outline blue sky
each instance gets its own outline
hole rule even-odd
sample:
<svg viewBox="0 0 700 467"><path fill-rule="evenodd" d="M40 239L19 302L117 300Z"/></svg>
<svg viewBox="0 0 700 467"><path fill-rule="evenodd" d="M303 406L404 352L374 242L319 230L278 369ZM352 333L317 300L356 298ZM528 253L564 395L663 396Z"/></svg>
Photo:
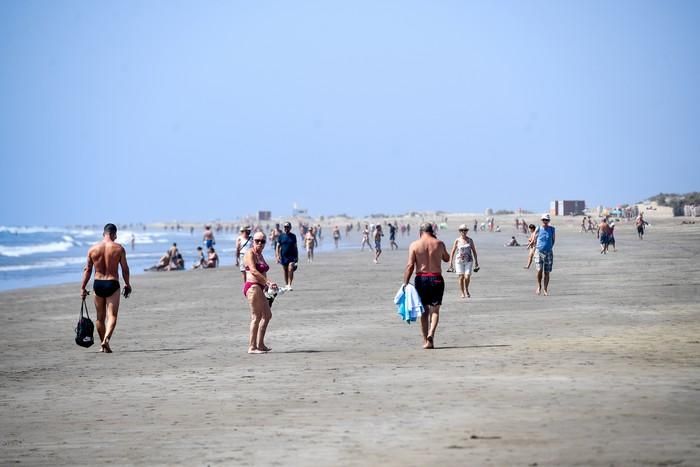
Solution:
<svg viewBox="0 0 700 467"><path fill-rule="evenodd" d="M484 208L546 210L551 199L585 199L589 205L637 202L659 192L697 191L700 148L700 2L688 1L314 1L121 1L117 2L8 0L0 3L0 185L2 225L59 225L87 223L229 219L267 209L276 216L289 214L294 201L314 215L389 213L423 210L482 212Z"/></svg>

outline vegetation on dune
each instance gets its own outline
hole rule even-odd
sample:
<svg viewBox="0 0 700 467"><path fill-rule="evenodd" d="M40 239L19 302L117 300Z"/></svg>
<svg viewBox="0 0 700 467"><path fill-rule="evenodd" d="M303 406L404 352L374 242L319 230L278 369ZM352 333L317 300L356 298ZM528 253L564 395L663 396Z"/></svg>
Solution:
<svg viewBox="0 0 700 467"><path fill-rule="evenodd" d="M683 215L683 207L686 205L700 205L700 192L691 192L686 194L664 193L660 193L649 198L649 201L655 202L660 206L665 206L672 207L674 215Z"/></svg>

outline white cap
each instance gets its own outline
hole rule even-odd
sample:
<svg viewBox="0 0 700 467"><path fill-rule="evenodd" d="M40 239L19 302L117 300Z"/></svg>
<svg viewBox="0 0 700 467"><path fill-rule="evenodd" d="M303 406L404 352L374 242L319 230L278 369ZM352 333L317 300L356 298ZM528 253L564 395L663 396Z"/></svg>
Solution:
<svg viewBox="0 0 700 467"><path fill-rule="evenodd" d="M546 213L541 216L541 220L551 220L550 214L548 213Z"/></svg>

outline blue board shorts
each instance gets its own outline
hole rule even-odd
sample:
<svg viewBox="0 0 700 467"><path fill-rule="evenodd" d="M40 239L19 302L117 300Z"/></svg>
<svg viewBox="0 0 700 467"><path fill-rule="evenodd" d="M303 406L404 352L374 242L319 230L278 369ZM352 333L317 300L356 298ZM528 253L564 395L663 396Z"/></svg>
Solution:
<svg viewBox="0 0 700 467"><path fill-rule="evenodd" d="M535 257L537 269L538 271L542 270L545 272L551 272L553 265L553 251L544 252L537 250Z"/></svg>

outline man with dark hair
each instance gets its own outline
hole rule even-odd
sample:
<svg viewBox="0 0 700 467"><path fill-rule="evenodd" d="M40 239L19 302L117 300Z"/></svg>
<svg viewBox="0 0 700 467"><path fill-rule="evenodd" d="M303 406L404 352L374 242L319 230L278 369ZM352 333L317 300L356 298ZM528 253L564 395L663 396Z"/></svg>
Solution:
<svg viewBox="0 0 700 467"><path fill-rule="evenodd" d="M89 249L81 287L81 298L85 298L88 294L86 287L90 279L94 266L95 272L95 277L93 282L94 300L97 312L96 325L101 342L101 352L112 353L109 343L116 325L120 301L119 267L121 266L124 283L124 297L128 298L131 292L129 267L127 263L125 250L121 244L115 242L117 235L117 227L109 222L104 228L102 241Z"/></svg>
<svg viewBox="0 0 700 467"><path fill-rule="evenodd" d="M432 223L423 223L420 227L420 238L410 244L408 256L408 263L405 270L403 284L407 285L414 271L416 272L415 287L425 310L421 317L421 329L424 343L422 348L429 349L434 348L433 340L439 320L439 313L445 286L441 271L441 261L450 262L450 257L444 243L435 237Z"/></svg>
<svg viewBox="0 0 700 467"><path fill-rule="evenodd" d="M291 222L285 222L283 226L283 233L279 235L277 242L276 255L276 260L282 267L284 272L285 286L285 290L289 291L293 290L292 285L294 274L297 268L298 258L298 253L297 240L295 234L291 233Z"/></svg>

